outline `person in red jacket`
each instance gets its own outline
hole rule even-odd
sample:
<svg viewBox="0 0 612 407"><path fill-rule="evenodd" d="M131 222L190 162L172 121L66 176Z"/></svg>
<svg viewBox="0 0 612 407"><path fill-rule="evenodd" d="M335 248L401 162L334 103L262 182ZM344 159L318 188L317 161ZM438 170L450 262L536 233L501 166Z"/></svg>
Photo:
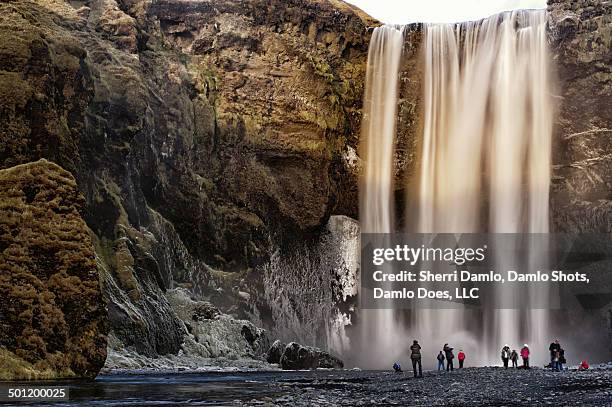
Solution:
<svg viewBox="0 0 612 407"><path fill-rule="evenodd" d="M579 370L587 370L589 369L589 365L587 361L585 360L583 360L580 365L579 368Z"/></svg>
<svg viewBox="0 0 612 407"><path fill-rule="evenodd" d="M459 363L459 367L460 369L463 368L464 363L466 356L462 349L460 350L457 356Z"/></svg>
<svg viewBox="0 0 612 407"><path fill-rule="evenodd" d="M523 360L523 368L525 369L529 369L529 360L530 352L529 348L527 344L524 344L524 345L520 352L521 356Z"/></svg>

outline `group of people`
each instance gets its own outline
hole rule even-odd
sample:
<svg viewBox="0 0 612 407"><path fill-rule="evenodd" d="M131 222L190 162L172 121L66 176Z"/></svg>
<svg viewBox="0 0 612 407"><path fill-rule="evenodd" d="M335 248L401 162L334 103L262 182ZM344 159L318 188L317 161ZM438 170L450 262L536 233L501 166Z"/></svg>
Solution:
<svg viewBox="0 0 612 407"><path fill-rule="evenodd" d="M512 367L519 368L518 364L519 354L522 360L522 364L521 368L526 369L530 368L529 360L530 356L530 350L528 345L524 344L519 353L516 349L511 349L509 345L505 344L501 351L501 357L503 365L506 370L509 366L509 362L512 362ZM550 368L555 371L559 371L563 370L563 366L566 362L564 349L560 345L558 339L551 343L549 348L551 360ZM444 370L446 360L446 371L453 371L454 367L454 348L450 346L447 342L437 356L438 366L438 370ZM414 377L422 377L421 347L418 341L414 340L410 348L411 353L410 357L412 362ZM464 363L466 359L466 355L464 351L460 350L457 355L460 369L464 367ZM398 361L393 366L394 370L400 372L402 371ZM580 370L588 369L588 364L584 360Z"/></svg>
<svg viewBox="0 0 612 407"><path fill-rule="evenodd" d="M438 366L438 370L444 370L444 362L446 359L446 371L453 371L454 367L453 361L455 356L453 352L454 348L450 347L447 342L437 356ZM466 357L466 353L461 349L457 355L457 359L459 363L459 368L463 368Z"/></svg>
<svg viewBox="0 0 612 407"><path fill-rule="evenodd" d="M422 362L421 347L417 340L414 340L410 348L411 353L410 357L412 362L414 377L422 377ZM453 361L455 357L453 350L454 348L450 347L447 342L437 357L438 363L438 370L444 370L444 361L447 360L446 369L448 371L453 371L454 367ZM463 368L466 355L461 349L457 355L457 357L459 364L459 368ZM393 369L397 372L401 372L401 365L397 362L393 364Z"/></svg>
<svg viewBox="0 0 612 407"><path fill-rule="evenodd" d="M555 371L559 371L563 370L563 366L566 362L564 349L559 345L559 340L555 340L549 345L550 357L550 368ZM511 351L509 345L505 344L501 351L501 357L504 368L508 368L509 361L511 361L513 367L518 368L518 359L519 355L515 349ZM529 369L529 361L530 351L528 345L526 343L520 351L520 355L523 361L522 368Z"/></svg>
<svg viewBox="0 0 612 407"><path fill-rule="evenodd" d="M509 344L505 344L501 351L501 357L504 368L507 369L510 361L512 362L512 367L518 368L518 362L519 354L516 349L510 350ZM520 352L520 355L523 361L522 368L526 369L530 369L529 362L530 351L527 344L524 344Z"/></svg>

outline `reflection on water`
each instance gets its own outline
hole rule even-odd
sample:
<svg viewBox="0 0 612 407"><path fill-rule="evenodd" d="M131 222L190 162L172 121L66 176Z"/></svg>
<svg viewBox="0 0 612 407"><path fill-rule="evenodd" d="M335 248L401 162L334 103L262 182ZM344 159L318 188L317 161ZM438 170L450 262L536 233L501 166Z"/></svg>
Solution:
<svg viewBox="0 0 612 407"><path fill-rule="evenodd" d="M269 396L283 396L283 389L273 384L291 377L291 372L207 373L158 374L154 375L117 375L99 376L95 381L85 382L81 381L49 382L30 382L10 383L15 386L68 386L70 401L48 402L44 403L38 402L20 403L17 405L58 406L80 406L84 405L97 406L158 406L181 405L231 405L235 402L248 401L254 398L260 399Z"/></svg>

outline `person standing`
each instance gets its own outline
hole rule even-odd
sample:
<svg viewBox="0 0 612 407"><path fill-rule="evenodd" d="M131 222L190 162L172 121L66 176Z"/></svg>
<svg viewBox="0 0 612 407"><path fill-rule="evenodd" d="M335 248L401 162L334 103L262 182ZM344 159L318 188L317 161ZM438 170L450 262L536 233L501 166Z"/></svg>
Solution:
<svg viewBox="0 0 612 407"><path fill-rule="evenodd" d="M558 364L557 366L558 357L558 353L561 348L559 342L559 340L555 340L555 341L551 343L549 347L551 364L550 365L551 369L554 370L558 370Z"/></svg>
<svg viewBox="0 0 612 407"><path fill-rule="evenodd" d="M559 351L559 355L558 366L560 371L563 371L563 365L567 363L565 357L564 350L562 347Z"/></svg>
<svg viewBox="0 0 612 407"><path fill-rule="evenodd" d="M552 362L551 363L553 372L554 371L560 371L559 366L559 351L555 351Z"/></svg>
<svg viewBox="0 0 612 407"><path fill-rule="evenodd" d="M448 344L449 343L445 344L443 348L447 362L447 366L446 370L449 371L453 371L454 366L453 365L454 354L453 353L453 348L448 345Z"/></svg>
<svg viewBox="0 0 612 407"><path fill-rule="evenodd" d="M460 350L457 356L459 364L459 368L461 369L464 367L464 363L466 356L462 349Z"/></svg>
<svg viewBox="0 0 612 407"><path fill-rule="evenodd" d="M413 368L414 376L416 379L417 375L417 364L418 366L418 377L423 377L422 372L421 351L421 347L416 339L415 341L414 339L413 344L410 348L411 352L411 357Z"/></svg>
<svg viewBox="0 0 612 407"><path fill-rule="evenodd" d="M437 356L438 366L438 371L440 370L444 370L444 363L445 357L442 350L441 350Z"/></svg>
<svg viewBox="0 0 612 407"><path fill-rule="evenodd" d="M523 348L521 350L521 355L523 362L523 368L525 369L529 369L529 360L530 352L529 348L527 344L524 344Z"/></svg>
<svg viewBox="0 0 612 407"><path fill-rule="evenodd" d="M505 344L501 351L501 356L504 368L507 369L508 367L508 363L510 356L510 349L508 344Z"/></svg>
<svg viewBox="0 0 612 407"><path fill-rule="evenodd" d="M512 362L512 367L514 368L518 368L518 354L516 350L512 350L511 354L510 355L510 359Z"/></svg>

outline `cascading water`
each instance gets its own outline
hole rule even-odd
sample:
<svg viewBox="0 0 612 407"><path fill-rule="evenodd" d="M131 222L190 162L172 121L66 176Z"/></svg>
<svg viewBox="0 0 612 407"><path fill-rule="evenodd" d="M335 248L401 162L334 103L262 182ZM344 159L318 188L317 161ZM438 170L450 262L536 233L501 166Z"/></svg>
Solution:
<svg viewBox="0 0 612 407"><path fill-rule="evenodd" d="M388 233L394 231L394 157L398 100L399 94L399 70L404 42L403 28L391 26L382 26L374 29L369 49L362 129L364 143L361 147L365 162L364 175L360 191L360 209L361 229L362 233ZM361 334L359 344L360 350L358 362L365 366L380 368L387 367L388 362L382 355L392 358L396 356L390 349L403 339L392 308L379 310L363 310L360 317Z"/></svg>
<svg viewBox="0 0 612 407"><path fill-rule="evenodd" d="M548 233L552 122L551 79L547 46L545 11L535 10L503 13L480 21L455 24L430 24L424 26L423 127L417 192L407 196L408 207L417 207L406 215L416 232L455 233L489 232L494 233ZM401 54L401 32L391 27L381 27L374 32L369 55L363 136L365 144L365 176L361 194L361 219L363 232L387 232L397 230L393 218L393 166L397 92L397 60ZM530 293L519 293L517 286L496 286L496 303L480 311L461 309L412 311L407 332L439 347L445 342L453 342L470 352L477 363L497 362L499 349L506 342L516 347L527 341L532 347L545 346L548 316L546 310L529 310L530 297L548 298L547 287L530 289ZM363 320L373 348L383 346L398 333L390 334L388 339L372 337L372 330L384 336L395 315L392 310L376 313L377 321ZM500 309L501 298L520 296L528 302L524 310ZM535 261L536 253L530 253L530 261Z"/></svg>
<svg viewBox="0 0 612 407"><path fill-rule="evenodd" d="M482 21L453 25L427 25L425 31L425 105L423 147L420 178L418 223L420 232L490 232L495 233L548 232L548 220L552 118L551 88L546 39L546 17L544 11L522 11L496 15ZM484 311L480 338L476 338L486 352L479 352L482 363L497 359L498 350L506 342L518 346L520 341L544 346L547 318L544 310L529 310L529 300L532 295L547 296L546 289L538 289L537 293L518 293L518 288L507 285L497 285L496 302ZM434 319L446 331L441 335L451 339L466 326L473 326L474 313L458 310L439 310L417 313L417 327ZM497 309L504 298L525 296L527 310ZM483 216L486 212L487 193L489 217Z"/></svg>

